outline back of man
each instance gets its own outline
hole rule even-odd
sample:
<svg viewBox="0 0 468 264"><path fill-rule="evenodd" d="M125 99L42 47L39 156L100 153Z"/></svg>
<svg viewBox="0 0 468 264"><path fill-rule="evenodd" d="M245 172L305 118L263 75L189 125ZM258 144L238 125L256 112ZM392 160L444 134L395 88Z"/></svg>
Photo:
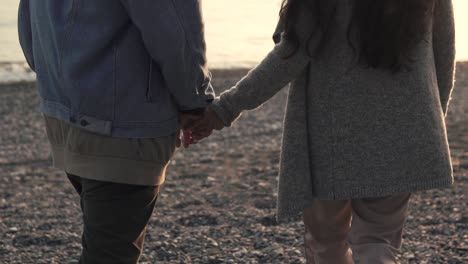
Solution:
<svg viewBox="0 0 468 264"><path fill-rule="evenodd" d="M19 32L20 42L29 65L37 74L37 83L41 101L40 110L44 114L55 166L66 171L70 180L80 195L84 217L83 250L81 259L82 263L136 263L141 252L145 228L152 211L169 162L175 149L180 113L200 113L214 97L206 64L203 24L198 0L99 0L21 0L19 14Z"/></svg>

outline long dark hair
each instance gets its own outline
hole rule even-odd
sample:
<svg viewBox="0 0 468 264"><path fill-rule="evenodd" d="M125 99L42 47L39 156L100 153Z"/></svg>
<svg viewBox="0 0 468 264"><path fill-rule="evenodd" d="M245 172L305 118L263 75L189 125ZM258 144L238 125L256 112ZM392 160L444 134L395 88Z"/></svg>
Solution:
<svg viewBox="0 0 468 264"><path fill-rule="evenodd" d="M348 27L348 41L357 56L358 62L368 67L386 69L393 71L397 71L404 67L408 62L412 60L410 54L415 45L424 40L428 29L428 20L431 16L435 0L353 0L353 13L351 21ZM293 53L299 48L299 37L296 31L299 17L301 12L307 11L313 33L308 38L306 46L311 57L320 57L321 52L327 44L333 29L334 19L340 0L283 0L280 17L284 24L284 37L295 43L296 49ZM313 36L316 40L312 48L308 45Z"/></svg>

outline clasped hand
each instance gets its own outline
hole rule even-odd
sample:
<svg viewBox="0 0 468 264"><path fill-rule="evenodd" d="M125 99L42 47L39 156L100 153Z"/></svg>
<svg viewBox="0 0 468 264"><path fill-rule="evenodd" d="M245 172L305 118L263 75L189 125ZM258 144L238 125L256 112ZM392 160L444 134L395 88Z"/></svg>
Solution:
<svg viewBox="0 0 468 264"><path fill-rule="evenodd" d="M181 147L182 145L186 148L193 144L197 144L201 140L211 135L214 130L220 130L224 127L224 123L210 107L207 107L202 115L188 114L181 114L181 124L182 128L178 131L177 138L177 147Z"/></svg>

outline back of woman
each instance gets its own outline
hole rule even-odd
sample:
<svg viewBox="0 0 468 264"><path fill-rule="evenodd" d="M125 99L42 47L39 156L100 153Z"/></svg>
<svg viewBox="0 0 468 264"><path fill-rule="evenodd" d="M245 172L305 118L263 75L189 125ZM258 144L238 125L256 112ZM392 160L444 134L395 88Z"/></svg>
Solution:
<svg viewBox="0 0 468 264"><path fill-rule="evenodd" d="M401 246L403 229L410 195L417 191L450 186L453 182L451 161L444 120L453 86L455 57L453 8L450 0L284 0L278 30L281 34L280 41L264 60L232 88L221 94L205 112L205 117L194 129L194 135L231 125L244 110L254 109L269 99L287 84L291 82L285 116L278 191L278 220L293 219L302 214L305 227L305 250L308 263L396 263L394 252Z"/></svg>
<svg viewBox="0 0 468 264"><path fill-rule="evenodd" d="M396 41L383 33L390 26L380 25L385 17L375 21L371 18L359 20L354 17L363 14L356 8L367 8L369 12L378 13L381 7L355 6L353 1L339 1L335 7L328 6L328 11L333 13L320 23L329 24L329 28L323 28L324 34L315 33L304 34L308 49L295 53L307 52L311 59L305 71L295 81L291 92L297 89L306 93L298 98L306 97L307 133L310 157L310 169L313 176L314 196L323 199L345 199L355 197L383 196L397 192L408 192L443 185L450 185L452 180L450 158L445 130L444 117L453 83L454 63L454 46L450 36L453 32L453 24L438 28L437 19L444 17L437 13L441 7L435 9L435 1L381 1L385 3L397 2L409 9L409 14L420 15L419 19L409 18L407 22L414 28L403 33L397 38L408 38L407 43L395 43L393 48L389 42ZM380 31L368 37L358 30ZM374 28L360 27L359 23L374 24ZM378 42L380 37L382 44L374 43L375 47L362 42L367 41ZM294 109L301 104L288 104L294 114ZM405 19L396 15L399 21ZM302 89L305 82L308 89ZM392 30L386 34L396 34ZM393 30L402 30L398 26ZM437 50L438 46L446 46ZM304 31L311 30L308 26Z"/></svg>

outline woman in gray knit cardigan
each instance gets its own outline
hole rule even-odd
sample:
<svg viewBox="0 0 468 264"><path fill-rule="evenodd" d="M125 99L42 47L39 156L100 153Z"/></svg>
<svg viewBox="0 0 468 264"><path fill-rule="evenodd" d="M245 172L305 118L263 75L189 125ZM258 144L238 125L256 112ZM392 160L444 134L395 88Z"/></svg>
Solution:
<svg viewBox="0 0 468 264"><path fill-rule="evenodd" d="M291 82L285 118L281 157L277 215L279 220L294 218L302 213L305 226L305 250L308 263L362 263L367 264L396 263L394 253L401 245L402 230L406 218L409 195L417 191L450 186L453 182L451 162L444 120L453 86L455 53L453 8L451 0L284 0L278 33L282 31L280 41L262 62L232 88L220 95L206 111L204 118L191 128L195 142L212 131L230 125L245 110L257 108L286 85Z"/></svg>

